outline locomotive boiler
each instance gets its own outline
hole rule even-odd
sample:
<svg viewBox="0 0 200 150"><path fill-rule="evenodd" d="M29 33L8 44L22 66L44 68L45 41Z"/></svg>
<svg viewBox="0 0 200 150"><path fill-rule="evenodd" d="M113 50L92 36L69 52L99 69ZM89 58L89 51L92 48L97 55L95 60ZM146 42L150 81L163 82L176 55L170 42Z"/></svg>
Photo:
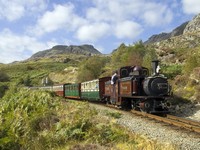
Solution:
<svg viewBox="0 0 200 150"><path fill-rule="evenodd" d="M160 72L159 61L155 60L157 61L152 61L152 67L153 71L152 75L149 75L149 71L147 68L140 66L129 66L123 67L118 70L118 80L115 86L115 90L113 90L113 86L109 80L105 84L105 97L107 102L118 106L127 109L132 109L144 111L150 113L168 113L167 99L170 97L171 89L167 79L164 75L160 74Z"/></svg>

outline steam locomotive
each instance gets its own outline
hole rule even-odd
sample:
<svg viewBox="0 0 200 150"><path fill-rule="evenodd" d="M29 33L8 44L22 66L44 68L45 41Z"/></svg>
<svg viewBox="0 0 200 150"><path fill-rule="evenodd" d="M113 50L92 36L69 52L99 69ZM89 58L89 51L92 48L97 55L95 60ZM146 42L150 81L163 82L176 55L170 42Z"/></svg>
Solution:
<svg viewBox="0 0 200 150"><path fill-rule="evenodd" d="M155 114L156 113L165 114L169 112L168 109L167 100L170 96L171 88L165 76L159 73L160 68L159 65L159 61L155 60L157 61L152 61L153 74L150 77L148 68L140 66L128 66L122 67L117 70L118 74L118 80L117 80L114 88L111 82L111 77L105 77L85 82L79 83L69 83L61 85L53 86L40 87L40 89L44 89L54 91L60 96L62 96L66 98L93 101L100 102L104 102L120 107L124 109L133 109Z"/></svg>
<svg viewBox="0 0 200 150"><path fill-rule="evenodd" d="M115 90L114 91L110 81L105 82L105 93L106 101L112 104L115 104L124 108L134 109L144 111L150 113L168 113L168 108L169 104L167 102L167 98L169 98L171 94L171 88L165 76L159 73L160 69L159 65L159 61L155 60L157 61L152 61L153 74L149 77L149 71L147 68L139 66L129 66L123 67L118 70L119 78L116 85Z"/></svg>

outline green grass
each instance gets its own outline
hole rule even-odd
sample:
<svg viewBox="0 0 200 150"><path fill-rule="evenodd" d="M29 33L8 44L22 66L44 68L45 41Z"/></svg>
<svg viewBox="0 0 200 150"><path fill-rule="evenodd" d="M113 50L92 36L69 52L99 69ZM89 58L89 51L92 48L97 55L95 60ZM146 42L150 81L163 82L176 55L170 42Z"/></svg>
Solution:
<svg viewBox="0 0 200 150"><path fill-rule="evenodd" d="M112 117L116 119L122 118L121 117L122 114L118 112L106 112L106 115L110 117Z"/></svg>
<svg viewBox="0 0 200 150"><path fill-rule="evenodd" d="M1 71L7 74L10 78L12 83L17 83L19 79L24 79L28 76L30 76L31 80L32 80L32 84L35 85L41 84L41 80L49 75L49 73L56 72L60 72L64 70L64 69L70 65L70 64L55 62L34 62L32 63L23 63L15 64L5 65L1 67L0 66L0 71Z"/></svg>
<svg viewBox="0 0 200 150"><path fill-rule="evenodd" d="M23 89L11 88L4 97L0 100L0 149L5 150L11 149L14 150L22 149L33 150L59 150L70 149L91 147L105 149L117 149L122 150L127 149L161 149L165 146L159 144L155 141L151 141L138 135L133 134L128 130L118 125L114 122L100 117L97 111L93 108L91 108L87 102L61 101L61 99L50 92L46 91L32 91L28 89ZM167 146L168 150L175 148L172 146Z"/></svg>

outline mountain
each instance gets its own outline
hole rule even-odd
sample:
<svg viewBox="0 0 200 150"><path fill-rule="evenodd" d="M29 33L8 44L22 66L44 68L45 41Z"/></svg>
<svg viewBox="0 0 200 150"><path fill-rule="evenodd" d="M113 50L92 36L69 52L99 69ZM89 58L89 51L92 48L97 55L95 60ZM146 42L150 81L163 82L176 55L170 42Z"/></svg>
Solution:
<svg viewBox="0 0 200 150"><path fill-rule="evenodd" d="M189 22L186 22L182 24L173 30L172 32L166 33L157 34L152 36L146 41L144 42L145 46L146 44L150 44L161 41L168 39L172 37L182 35L186 27Z"/></svg>
<svg viewBox="0 0 200 150"><path fill-rule="evenodd" d="M191 54L197 53L198 54L199 53L200 43L200 14L197 14L191 21L187 22L184 23L172 31L173 32L163 34L163 33L158 35L154 35L148 39L144 44L155 49L158 56L158 59L162 60L163 63L167 64L171 63L172 64L176 63L177 64L181 64L185 62Z"/></svg>
<svg viewBox="0 0 200 150"><path fill-rule="evenodd" d="M45 50L41 51L38 52L31 56L29 59L30 60L41 58L47 58L58 55L75 54L75 55L79 54L77 55L85 55L89 56L94 55L101 54L100 52L91 45L79 45L81 46L72 45L68 46L64 45L57 45L55 46L50 49Z"/></svg>

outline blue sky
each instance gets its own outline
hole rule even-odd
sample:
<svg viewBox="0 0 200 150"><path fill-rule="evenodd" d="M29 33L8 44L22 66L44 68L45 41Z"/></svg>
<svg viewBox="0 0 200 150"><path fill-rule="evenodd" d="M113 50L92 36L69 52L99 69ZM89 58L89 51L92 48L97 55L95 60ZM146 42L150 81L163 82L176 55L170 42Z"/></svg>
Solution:
<svg viewBox="0 0 200 150"><path fill-rule="evenodd" d="M33 54L39 51L51 48L55 45L72 45L91 44L101 52L104 54L109 54L122 43L131 44L140 40L146 41L151 35L170 31L184 22L192 19L195 15L200 13L200 0L8 0L0 0L0 63L8 63L27 59Z"/></svg>

